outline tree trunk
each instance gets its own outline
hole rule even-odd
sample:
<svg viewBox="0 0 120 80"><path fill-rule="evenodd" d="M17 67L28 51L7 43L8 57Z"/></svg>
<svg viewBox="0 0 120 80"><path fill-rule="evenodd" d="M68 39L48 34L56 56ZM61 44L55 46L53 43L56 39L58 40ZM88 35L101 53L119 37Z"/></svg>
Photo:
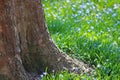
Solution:
<svg viewBox="0 0 120 80"><path fill-rule="evenodd" d="M41 0L0 0L0 79L3 80L33 80L33 77L30 77L32 73L36 74L40 74L42 72L48 67L48 71L52 71L52 70L56 71L63 70L67 70L71 72L82 73L86 72L90 72L93 70L90 68L85 64L84 63L71 58L59 50L53 42L50 36L45 23L44 13L43 10Z"/></svg>

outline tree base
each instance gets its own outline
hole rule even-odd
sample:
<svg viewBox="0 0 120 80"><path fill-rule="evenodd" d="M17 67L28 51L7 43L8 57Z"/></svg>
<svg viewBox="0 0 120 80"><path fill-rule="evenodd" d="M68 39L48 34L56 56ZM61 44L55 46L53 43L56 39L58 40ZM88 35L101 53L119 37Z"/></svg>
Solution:
<svg viewBox="0 0 120 80"><path fill-rule="evenodd" d="M6 75L0 74L0 80L12 80Z"/></svg>

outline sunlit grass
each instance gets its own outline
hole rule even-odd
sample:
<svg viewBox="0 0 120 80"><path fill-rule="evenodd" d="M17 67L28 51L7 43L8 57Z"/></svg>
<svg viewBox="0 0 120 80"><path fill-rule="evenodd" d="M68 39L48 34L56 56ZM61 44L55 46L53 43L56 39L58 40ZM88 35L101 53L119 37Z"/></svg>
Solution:
<svg viewBox="0 0 120 80"><path fill-rule="evenodd" d="M75 57L78 59L84 60L84 61L88 62L88 64L95 66L97 73L97 75L96 80L102 80L100 79L107 80L119 80L120 78L120 1L118 0L44 0L43 3L46 19L46 21L52 37L55 42L58 46L58 47L70 55ZM71 79L74 80L78 80L76 79ZM54 79L50 79L50 80L54 80ZM85 78L88 80L90 80L86 78L88 77ZM56 80L60 80L59 79L56 79ZM60 79L61 80L63 80L64 79ZM60 74L55 74L58 75Z"/></svg>
<svg viewBox="0 0 120 80"><path fill-rule="evenodd" d="M95 80L97 78L94 78L86 74L84 75L79 75L72 73L70 73L66 71L62 72L60 72L55 74L53 73L45 75L44 76L42 79L43 80L87 80L85 79L90 80Z"/></svg>

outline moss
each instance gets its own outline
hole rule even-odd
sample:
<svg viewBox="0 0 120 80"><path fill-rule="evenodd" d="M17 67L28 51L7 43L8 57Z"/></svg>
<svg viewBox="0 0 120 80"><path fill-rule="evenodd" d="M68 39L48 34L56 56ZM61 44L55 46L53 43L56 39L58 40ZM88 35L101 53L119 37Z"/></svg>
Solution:
<svg viewBox="0 0 120 80"><path fill-rule="evenodd" d="M29 57L24 56L23 58L24 60L23 59L23 64L25 68L28 72L36 72L36 63Z"/></svg>
<svg viewBox="0 0 120 80"><path fill-rule="evenodd" d="M46 68L46 65L48 68L48 63L47 62L49 61L46 61L46 58L49 58L47 56L39 54L42 53L43 49L40 48L39 45L36 45L33 43L34 44L30 43L32 44L27 44L28 48L27 46L28 50L28 53L24 54L26 55L22 55L22 59L24 67L28 72L33 72L37 73L35 72L39 73L43 72Z"/></svg>
<svg viewBox="0 0 120 80"><path fill-rule="evenodd" d="M45 70L46 66L47 66L49 65L45 64L47 62L44 62L45 60L44 61L42 57L44 57L39 55L41 54L35 53L29 53L28 52L29 56L23 56L23 60L24 58L23 62L24 68L29 72L33 72L37 73L35 72L39 73L43 72Z"/></svg>
<svg viewBox="0 0 120 80"><path fill-rule="evenodd" d="M6 75L0 74L0 80L12 80Z"/></svg>
<svg viewBox="0 0 120 80"><path fill-rule="evenodd" d="M39 47L37 45L33 44L29 44L28 47L29 54L30 53L35 53L38 49Z"/></svg>

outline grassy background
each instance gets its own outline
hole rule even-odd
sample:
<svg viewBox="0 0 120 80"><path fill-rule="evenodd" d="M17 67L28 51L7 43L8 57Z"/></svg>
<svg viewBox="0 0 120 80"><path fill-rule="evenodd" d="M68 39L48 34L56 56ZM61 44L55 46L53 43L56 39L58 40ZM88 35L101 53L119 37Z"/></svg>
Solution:
<svg viewBox="0 0 120 80"><path fill-rule="evenodd" d="M88 77L87 75L81 76L81 80L89 80L93 79L98 80L104 79L102 80L120 80L120 0L43 0L43 5L45 13L46 19L47 24L51 35L54 41L58 46L59 48L68 54L72 56L87 62L95 67L97 73L97 77L90 76ZM80 80L80 76L76 76L74 79L70 79L71 75L72 74L70 74L66 72L64 72L52 75L50 73L49 77L50 79L45 78L42 80ZM63 75L61 79L59 79L59 75ZM51 77L56 75L57 79ZM67 76L69 79L65 79L63 78Z"/></svg>

